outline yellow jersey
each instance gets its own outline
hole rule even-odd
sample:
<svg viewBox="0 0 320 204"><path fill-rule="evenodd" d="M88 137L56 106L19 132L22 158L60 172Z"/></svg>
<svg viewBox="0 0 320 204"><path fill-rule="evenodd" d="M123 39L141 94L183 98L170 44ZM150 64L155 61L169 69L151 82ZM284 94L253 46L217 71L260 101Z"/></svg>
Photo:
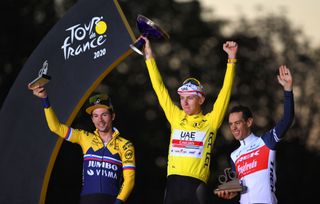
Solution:
<svg viewBox="0 0 320 204"><path fill-rule="evenodd" d="M232 91L233 81L235 73L235 64L231 63L228 63L223 85L223 86L213 106L212 111L204 115L202 112L195 115L188 115L181 109L175 105L170 97L159 72L154 58L146 59L146 63L153 88L158 98L160 104L171 127L171 132L168 158L167 175L177 175L194 177L207 183L210 172L210 167L211 153L218 129L223 121L224 116L228 106L230 97Z"/></svg>

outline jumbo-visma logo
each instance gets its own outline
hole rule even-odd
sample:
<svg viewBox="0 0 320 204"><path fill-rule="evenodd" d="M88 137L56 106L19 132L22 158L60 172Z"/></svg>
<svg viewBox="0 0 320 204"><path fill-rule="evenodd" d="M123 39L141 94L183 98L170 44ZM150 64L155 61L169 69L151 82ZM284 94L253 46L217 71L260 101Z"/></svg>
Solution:
<svg viewBox="0 0 320 204"><path fill-rule="evenodd" d="M63 51L64 57L66 60L72 57L78 56L91 50L94 50L92 57L94 59L98 58L106 54L106 48L99 49L107 40L107 33L106 35L107 27L107 23L103 19L103 17L93 17L89 22L82 24L77 24L70 27L65 30L69 34L64 40L63 45L60 47Z"/></svg>

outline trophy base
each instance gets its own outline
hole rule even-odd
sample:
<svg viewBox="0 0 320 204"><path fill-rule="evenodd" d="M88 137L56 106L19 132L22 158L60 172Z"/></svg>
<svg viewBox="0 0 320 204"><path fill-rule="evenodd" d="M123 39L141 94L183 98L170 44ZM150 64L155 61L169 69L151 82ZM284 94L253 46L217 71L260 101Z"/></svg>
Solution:
<svg viewBox="0 0 320 204"><path fill-rule="evenodd" d="M244 186L240 185L239 180L237 179L233 180L232 180L228 182L222 184L218 186L218 188L214 190L214 193L216 193L220 191L238 192L242 192L245 188Z"/></svg>
<svg viewBox="0 0 320 204"><path fill-rule="evenodd" d="M30 83L30 87L32 88L36 86L43 86L49 82L51 78L50 76L46 75L44 75L44 74L40 76L35 79Z"/></svg>
<svg viewBox="0 0 320 204"><path fill-rule="evenodd" d="M218 188L214 190L214 194L215 193L222 191L235 192L242 192L243 191L243 187L237 187L239 188L234 188L224 189L220 189Z"/></svg>

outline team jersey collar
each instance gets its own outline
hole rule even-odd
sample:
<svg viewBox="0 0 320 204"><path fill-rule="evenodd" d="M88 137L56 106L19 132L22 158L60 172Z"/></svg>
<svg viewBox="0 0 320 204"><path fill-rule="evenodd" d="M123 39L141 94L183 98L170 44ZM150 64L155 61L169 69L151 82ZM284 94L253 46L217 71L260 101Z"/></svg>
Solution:
<svg viewBox="0 0 320 204"><path fill-rule="evenodd" d="M112 137L114 138L118 136L120 133L117 128L113 127L113 133Z"/></svg>
<svg viewBox="0 0 320 204"><path fill-rule="evenodd" d="M113 127L112 130L113 128L113 132L112 137L115 137L119 135L120 133L117 128ZM98 129L97 129L93 132L97 135L99 135Z"/></svg>
<svg viewBox="0 0 320 204"><path fill-rule="evenodd" d="M242 146L246 146L250 144L258 138L252 133L244 139L243 140L239 140L239 141L241 145Z"/></svg>
<svg viewBox="0 0 320 204"><path fill-rule="evenodd" d="M109 143L117 137L118 137L119 134L120 136L120 133L117 128L113 127L113 131L112 138ZM98 130L97 129L93 132L98 136L99 136L99 137L101 141L102 144L103 142L101 138L100 138Z"/></svg>
<svg viewBox="0 0 320 204"><path fill-rule="evenodd" d="M189 119L190 120L197 120L202 118L203 117L202 110L200 113L192 115L189 115L185 114L185 118Z"/></svg>

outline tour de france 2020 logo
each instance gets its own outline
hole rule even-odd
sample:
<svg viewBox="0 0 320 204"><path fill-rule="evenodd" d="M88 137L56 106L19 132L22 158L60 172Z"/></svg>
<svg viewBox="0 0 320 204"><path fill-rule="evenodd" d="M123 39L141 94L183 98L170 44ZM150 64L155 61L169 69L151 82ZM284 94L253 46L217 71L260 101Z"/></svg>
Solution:
<svg viewBox="0 0 320 204"><path fill-rule="evenodd" d="M103 17L94 17L87 23L74 25L66 29L65 31L68 32L68 36L64 40L63 45L60 47L62 48L65 60L68 60L69 58L81 55L81 54L93 49L97 50L93 52L93 59L96 59L106 54L106 48L98 48L105 43L107 39L106 30L107 32L107 23L103 19Z"/></svg>

